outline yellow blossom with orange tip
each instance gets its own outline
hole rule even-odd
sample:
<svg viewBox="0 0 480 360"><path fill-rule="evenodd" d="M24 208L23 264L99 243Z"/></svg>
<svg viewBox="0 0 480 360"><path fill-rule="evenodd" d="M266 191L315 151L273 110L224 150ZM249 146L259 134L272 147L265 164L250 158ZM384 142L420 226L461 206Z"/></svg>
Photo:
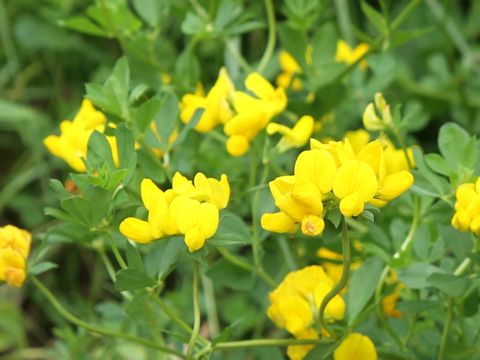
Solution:
<svg viewBox="0 0 480 360"><path fill-rule="evenodd" d="M203 109L204 111L195 127L195 130L202 133L208 132L218 125L226 123L232 117L232 112L228 103L228 99L233 95L234 87L225 68L221 68L217 80L209 92L205 95L202 86L197 87L196 93L188 93L182 97L180 108L180 117L183 123L187 124L191 121L195 112L199 109Z"/></svg>
<svg viewBox="0 0 480 360"><path fill-rule="evenodd" d="M369 337L359 333L352 333L347 336L335 350L333 356L333 360L377 360L378 357L375 346Z"/></svg>
<svg viewBox="0 0 480 360"><path fill-rule="evenodd" d="M455 212L452 218L451 223L453 227L463 232L470 231L476 235L480 235L480 177L474 182L464 183L457 187L455 195L456 197L455 208Z"/></svg>
<svg viewBox="0 0 480 360"><path fill-rule="evenodd" d="M383 309L384 314L391 317L400 318L403 316L402 312L397 309L397 304L399 299L401 295L401 291L405 286L404 284L399 282L397 274L395 270L391 269L388 276L385 281L386 285L394 286L392 291L383 297L381 301L382 311Z"/></svg>
<svg viewBox="0 0 480 360"><path fill-rule="evenodd" d="M244 155L249 149L251 141L256 137L259 132L265 128L272 118L274 116L280 113L285 109L287 102L287 97L283 88L279 88L275 89L269 82L258 73L250 73L245 80L245 85L248 90L256 96L252 96L244 92L236 91L233 95L233 106L236 113L224 126L224 132L228 137L226 147L230 155L238 157Z"/></svg>
<svg viewBox="0 0 480 360"><path fill-rule="evenodd" d="M321 266L313 265L289 273L275 290L269 293L270 305L267 311L268 317L279 327L284 328L298 339L315 339L319 337L318 332L314 330L314 325L317 320L320 305L327 293L331 290L334 285L333 281L324 271ZM332 322L343 319L345 314L345 303L343 299L340 295L336 295L329 303L325 310L325 317L327 321ZM290 359L295 360L300 360L314 347L310 345L296 345L288 347L287 353Z"/></svg>
<svg viewBox="0 0 480 360"><path fill-rule="evenodd" d="M147 243L170 235L182 234L189 251L193 252L203 247L206 240L214 235L218 227L219 221L219 211L227 206L230 195L230 187L226 175L221 175L220 180L208 178L202 173L196 173L193 182L178 172L174 175L172 182L172 188L165 191L161 190L151 179L144 179L141 184L141 196L143 204L148 212L148 219L144 220L132 217L126 218L120 225L119 230L126 237L138 243Z"/></svg>
<svg viewBox="0 0 480 360"><path fill-rule="evenodd" d="M348 43L343 40L337 40L337 48L335 57L335 61L339 62L343 62L349 65L354 63L368 52L369 48L369 45L365 43L361 43L353 49L350 47ZM365 59L360 62L360 69L365 70L368 65Z"/></svg>
<svg viewBox="0 0 480 360"><path fill-rule="evenodd" d="M26 263L28 255L30 251L31 239L31 234L27 231L16 227L12 225L7 225L0 228L0 282L6 282L9 286L16 287L20 287L26 279Z"/></svg>
<svg viewBox="0 0 480 360"><path fill-rule="evenodd" d="M295 125L291 128L284 125L272 122L268 124L267 129L266 127L267 134L272 135L278 133L283 135L277 146L280 153L285 151L291 148L298 148L303 146L307 143L310 138L314 129L314 118L308 115L306 115L301 117Z"/></svg>
<svg viewBox="0 0 480 360"><path fill-rule="evenodd" d="M85 165L82 160L86 155L88 142L90 136L94 130L102 132L105 130L107 120L105 116L102 112L95 109L92 102L88 99L84 99L80 109L73 121L65 120L60 123L60 135L49 135L43 141L44 144L51 153L67 162L73 169L79 172L86 172ZM117 146L115 137L106 136L112 150L112 155L116 165L118 160Z"/></svg>

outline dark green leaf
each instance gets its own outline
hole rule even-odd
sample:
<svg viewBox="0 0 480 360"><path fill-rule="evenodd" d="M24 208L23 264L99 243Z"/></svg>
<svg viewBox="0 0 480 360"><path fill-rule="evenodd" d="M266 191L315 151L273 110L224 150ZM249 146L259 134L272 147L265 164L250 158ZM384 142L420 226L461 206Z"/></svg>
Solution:
<svg viewBox="0 0 480 360"><path fill-rule="evenodd" d="M119 271L116 275L115 288L119 291L126 291L139 289L156 285L156 281L150 278L142 271L138 269L124 269Z"/></svg>

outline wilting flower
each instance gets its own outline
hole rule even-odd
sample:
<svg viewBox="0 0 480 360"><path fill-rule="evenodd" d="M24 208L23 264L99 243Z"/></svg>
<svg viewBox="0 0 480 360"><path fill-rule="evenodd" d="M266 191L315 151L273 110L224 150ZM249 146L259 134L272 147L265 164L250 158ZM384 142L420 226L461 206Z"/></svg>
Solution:
<svg viewBox="0 0 480 360"><path fill-rule="evenodd" d="M332 288L334 284L333 280L325 274L322 267L314 265L295 271L289 273L278 287L269 294L269 298L271 304L267 310L267 315L277 326L285 329L297 338L302 339L314 339L319 337L313 326L318 316L318 310L325 296ZM343 299L340 295L336 295L329 303L325 310L325 319L330 322L343 319L345 312L345 303ZM291 346L288 350L288 354L291 359L301 359L314 347L310 345L304 346Z"/></svg>
<svg viewBox="0 0 480 360"><path fill-rule="evenodd" d="M362 57L367 53L369 49L369 45L365 43L360 43L354 50L343 40L337 40L337 49L335 59L338 62L343 62L348 64L352 64ZM360 62L360 68L364 70L366 69L368 65L365 59Z"/></svg>
<svg viewBox="0 0 480 360"><path fill-rule="evenodd" d="M314 128L314 118L308 115L305 115L300 118L293 128L290 128L284 125L272 122L267 126L266 130L269 135L279 133L283 135L277 146L280 152L283 152L291 148L298 148L304 146L309 140Z"/></svg>
<svg viewBox="0 0 480 360"><path fill-rule="evenodd" d="M54 135L50 135L44 139L44 143L48 150L54 155L64 160L75 170L82 173L86 170L85 165L82 160L86 155L88 142L90 136L94 130L102 132L105 130L107 119L103 113L95 109L90 100L84 99L80 109L73 121L65 120L60 123L60 136ZM116 141L115 137L107 136L107 140L111 146L113 159L118 165L118 157Z"/></svg>
<svg viewBox="0 0 480 360"><path fill-rule="evenodd" d="M374 345L370 338L362 334L358 333L350 333L335 350L333 356L334 360L377 360L377 353Z"/></svg>
<svg viewBox="0 0 480 360"><path fill-rule="evenodd" d="M203 173L196 173L193 183L178 172L173 176L172 188L165 191L160 190L150 179L143 179L141 186L141 196L144 206L148 212L148 217L147 221L132 217L126 218L120 225L120 232L128 238L139 243L147 243L166 236L181 234L185 236L184 240L190 252L200 249L204 244L206 240L214 235L218 227L219 219L219 211L227 206L230 195L230 188L226 175L222 175L220 181L212 178L207 178Z"/></svg>
<svg viewBox="0 0 480 360"><path fill-rule="evenodd" d="M6 282L9 286L16 287L20 287L23 283L26 277L26 260L30 251L31 239L31 235L28 231L20 229L11 225L0 227L0 282Z"/></svg>
<svg viewBox="0 0 480 360"><path fill-rule="evenodd" d="M451 221L452 226L463 232L470 231L477 235L480 234L480 178L478 178L475 183L466 183L459 185L456 191L455 213Z"/></svg>
<svg viewBox="0 0 480 360"><path fill-rule="evenodd" d="M236 91L233 96L233 104L236 114L224 125L224 131L228 138L226 146L229 153L233 156L243 156L248 150L251 142L261 130L265 128L273 116L277 115L285 109L287 102L285 91L282 87L275 89L269 82L258 73L250 73L245 80L245 87L256 96L255 97L243 92Z"/></svg>
<svg viewBox="0 0 480 360"><path fill-rule="evenodd" d="M198 132L205 133L210 131L219 124L224 124L231 118L232 114L228 101L234 90L234 87L225 68L222 68L219 73L218 79L208 93L205 95L202 86L197 87L197 91L193 94L187 94L183 96L181 103L181 108L180 117L183 123L187 124L191 121L194 114L198 109L203 109L204 111L195 127Z"/></svg>

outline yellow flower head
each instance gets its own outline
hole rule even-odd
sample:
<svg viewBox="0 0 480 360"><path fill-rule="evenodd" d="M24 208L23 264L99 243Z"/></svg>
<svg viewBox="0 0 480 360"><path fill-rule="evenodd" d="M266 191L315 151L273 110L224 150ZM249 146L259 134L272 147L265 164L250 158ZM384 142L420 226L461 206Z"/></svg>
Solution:
<svg viewBox="0 0 480 360"><path fill-rule="evenodd" d="M233 85L225 68L221 68L217 81L205 97L202 87L197 88L196 93L184 95L181 102L181 108L180 117L183 123L187 124L192 118L197 109L204 109L204 111L195 127L198 132L205 133L210 131L219 124L224 124L231 118L232 114L228 101L234 90Z"/></svg>
<svg viewBox="0 0 480 360"><path fill-rule="evenodd" d="M278 287L269 294L271 304L267 310L267 314L272 321L279 327L284 328L298 338L313 338L311 332L313 323L321 303L326 294L330 291L334 284L331 278L328 277L320 266L313 265L289 273ZM340 295L336 295L328 305L325 311L325 318L330 322L343 319L345 311L345 303L343 299Z"/></svg>
<svg viewBox="0 0 480 360"><path fill-rule="evenodd" d="M296 74L301 74L302 70L300 66L297 62L292 55L285 51L281 51L279 55L279 61L282 72L277 76L276 81L277 85L285 89L292 88L292 90L297 91L302 90L302 83L300 79L294 78Z"/></svg>
<svg viewBox="0 0 480 360"><path fill-rule="evenodd" d="M233 94L233 104L236 114L231 119L227 121L224 127L224 131L228 138L226 146L230 155L235 156L243 156L248 150L251 142L261 130L265 128L273 116L277 115L285 109L287 102L285 91L282 87L275 89L267 80L257 73L253 73L248 75L245 81L246 88L255 95L255 97L243 92L237 91Z"/></svg>
<svg viewBox="0 0 480 360"><path fill-rule="evenodd" d="M50 135L43 140L44 144L51 153L67 162L73 169L79 172L85 172L86 168L81 158L86 156L88 141L90 136L95 129L103 133L107 121L105 115L101 112L95 109L90 100L84 99L80 109L73 121L65 120L60 123L60 136L54 135ZM115 137L107 136L107 140L112 148L112 155L116 164L118 164L118 157Z"/></svg>
<svg viewBox="0 0 480 360"><path fill-rule="evenodd" d="M366 336L359 333L352 333L347 336L337 348L334 352L333 356L334 360L377 360L377 354L375 346L371 340Z"/></svg>
<svg viewBox="0 0 480 360"><path fill-rule="evenodd" d="M463 232L470 231L477 235L480 235L480 178L478 178L475 183L466 183L459 186L456 191L455 213L451 221L452 226Z"/></svg>
<svg viewBox="0 0 480 360"><path fill-rule="evenodd" d="M268 124L266 130L269 135L272 135L276 133L283 135L280 141L277 146L279 150L279 152L283 152L291 148L298 148L304 146L309 140L314 128L314 118L308 115L305 115L300 118L293 128L290 128L284 125L276 123L272 123Z"/></svg>
<svg viewBox="0 0 480 360"><path fill-rule="evenodd" d="M202 173L196 173L193 182L177 172L174 176L172 182L172 188L165 191L160 190L150 179L143 179L141 186L141 196L144 206L148 212L148 217L147 221L131 217L124 219L120 225L119 231L128 238L139 243L146 243L167 236L182 234L189 251L193 252L203 247L206 240L214 235L218 227L219 221L219 211L227 206L230 195L230 188L226 175L222 174L220 180L208 178Z"/></svg>
<svg viewBox="0 0 480 360"><path fill-rule="evenodd" d="M6 282L9 286L16 287L20 287L23 283L26 277L26 260L30 251L31 239L31 235L28 231L20 229L11 225L0 227L0 282Z"/></svg>
<svg viewBox="0 0 480 360"><path fill-rule="evenodd" d="M365 43L360 43L354 50L343 40L337 40L337 49L335 59L338 62L343 62L350 65L354 63L368 52L369 48L369 45ZM360 62L360 69L365 70L368 65L365 59Z"/></svg>

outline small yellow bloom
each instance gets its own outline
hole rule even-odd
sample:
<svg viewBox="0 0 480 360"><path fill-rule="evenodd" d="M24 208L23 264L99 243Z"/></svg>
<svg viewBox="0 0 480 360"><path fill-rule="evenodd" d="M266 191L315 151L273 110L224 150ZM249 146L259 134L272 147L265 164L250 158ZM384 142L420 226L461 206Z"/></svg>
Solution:
<svg viewBox="0 0 480 360"><path fill-rule="evenodd" d="M333 356L334 360L377 360L377 353L374 345L370 338L366 336L359 333L350 333L342 342L337 348L334 352Z"/></svg>
<svg viewBox="0 0 480 360"><path fill-rule="evenodd" d="M366 129L372 131L384 130L384 129L392 126L393 122L389 104L385 100L381 93L376 93L374 103L369 103L366 108L363 114L363 124ZM377 112L381 115L379 117L376 112Z"/></svg>
<svg viewBox="0 0 480 360"><path fill-rule="evenodd" d="M273 116L277 115L285 109L287 102L285 91L282 87L275 89L267 80L257 73L250 73L245 80L245 87L256 96L255 97L243 92L237 91L233 94L233 104L236 114L225 123L224 131L228 137L227 144L227 150L231 156L242 156L248 151L250 142L254 139L261 130L265 128Z"/></svg>
<svg viewBox="0 0 480 360"><path fill-rule="evenodd" d="M343 62L349 64L349 65L354 63L368 52L369 48L369 45L365 43L360 43L354 50L343 40L338 40L337 45L337 49L335 59L338 62ZM360 69L365 70L368 65L365 59L360 62Z"/></svg>
<svg viewBox="0 0 480 360"><path fill-rule="evenodd" d="M31 239L31 235L28 231L20 229L11 225L0 227L0 282L6 282L9 286L16 287L20 287L26 279L26 261L30 251Z"/></svg>
<svg viewBox="0 0 480 360"><path fill-rule="evenodd" d="M466 183L459 186L456 191L456 198L455 209L456 211L451 221L452 226L463 232L470 231L477 235L480 235L480 178L478 178L475 183Z"/></svg>
<svg viewBox="0 0 480 360"><path fill-rule="evenodd" d="M86 155L88 142L90 136L95 129L103 133L107 121L105 115L101 112L95 109L90 100L84 99L80 109L73 121L67 120L62 121L60 125L60 136L54 135L50 135L43 140L44 144L51 153L67 162L73 169L79 172L86 172L85 165L82 160ZM115 137L107 136L107 140L111 146L113 159L118 165L118 157L116 141Z"/></svg>
<svg viewBox="0 0 480 360"><path fill-rule="evenodd" d="M208 178L202 173L196 173L193 182L177 172L172 179L172 188L164 191L159 188L149 179L144 179L141 184L141 196L144 206L148 212L148 217L147 221L131 217L124 219L120 225L119 230L126 237L138 243L147 243L168 236L179 234L184 235L184 240L188 248L192 252L201 248L207 239L213 236L217 230L219 222L219 211L227 206L230 195L230 187L226 175L222 174L219 180Z"/></svg>
<svg viewBox="0 0 480 360"><path fill-rule="evenodd" d="M307 143L311 136L314 128L314 118L308 115L305 115L300 118L293 128L290 128L284 125L276 123L272 123L268 124L266 130L269 135L279 133L283 135L277 146L279 150L279 152L283 152L291 148L298 148L303 146Z"/></svg>
<svg viewBox="0 0 480 360"><path fill-rule="evenodd" d="M194 114L197 109L204 109L204 111L195 127L198 132L205 133L210 131L219 124L224 124L231 118L232 114L228 101L233 93L234 87L226 71L223 67L219 73L218 79L205 97L202 87L198 87L195 94L187 94L183 96L181 103L181 108L180 117L182 122L186 124L190 122Z"/></svg>
<svg viewBox="0 0 480 360"><path fill-rule="evenodd" d="M292 88L292 90L297 91L302 90L302 84L301 80L295 77L295 75L301 74L302 70L300 66L294 58L289 53L285 51L281 51L279 55L279 61L282 72L277 76L276 81L277 85L285 89Z"/></svg>

